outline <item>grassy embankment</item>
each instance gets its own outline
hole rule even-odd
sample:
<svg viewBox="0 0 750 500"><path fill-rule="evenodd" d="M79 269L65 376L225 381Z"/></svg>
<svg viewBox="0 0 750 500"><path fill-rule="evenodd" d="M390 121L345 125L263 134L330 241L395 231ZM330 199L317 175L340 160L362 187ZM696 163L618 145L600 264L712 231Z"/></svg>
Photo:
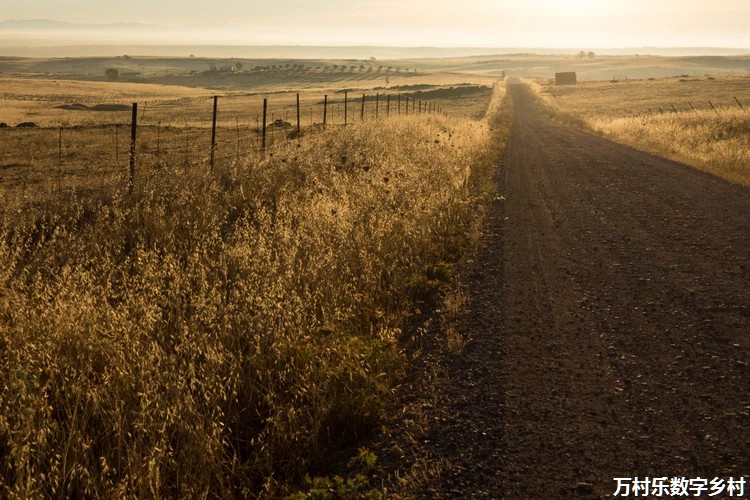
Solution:
<svg viewBox="0 0 750 500"><path fill-rule="evenodd" d="M168 164L140 180L132 197L114 184L84 198L52 197L21 211L7 205L0 215L0 489L9 498L92 496L179 497L252 496L275 491L324 463L331 450L352 445L379 425L406 364L403 347L415 322L439 300L440 289L451 282L451 266L476 240L483 198L492 190L494 163L508 125L497 112L504 90L498 87L489 117L479 121L426 117L402 117L338 127L279 144L266 157L248 156L209 175L206 170Z"/></svg>
<svg viewBox="0 0 750 500"><path fill-rule="evenodd" d="M747 76L734 78L701 79L679 78L609 82L585 82L575 86L556 86L547 82L533 81L527 82L544 107L556 115L614 140L676 160L735 182L750 186L750 149L747 144L750 137L750 109L742 111L733 98L737 97L746 107L750 105ZM716 107L715 111L710 107L709 100Z"/></svg>

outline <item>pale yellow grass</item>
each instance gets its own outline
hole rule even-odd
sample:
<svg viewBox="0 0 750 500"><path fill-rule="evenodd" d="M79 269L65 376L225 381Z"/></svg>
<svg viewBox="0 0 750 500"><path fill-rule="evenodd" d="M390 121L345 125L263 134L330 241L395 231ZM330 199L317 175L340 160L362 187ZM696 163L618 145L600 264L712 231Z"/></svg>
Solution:
<svg viewBox="0 0 750 500"><path fill-rule="evenodd" d="M646 80L617 82L585 82L575 86L557 86L545 81L526 81L542 106L558 117L592 130L614 140L682 162L738 183L750 185L750 86L750 78L746 77L712 79L683 79L674 78L651 81ZM741 110L734 97L746 106L746 111Z"/></svg>
<svg viewBox="0 0 750 500"><path fill-rule="evenodd" d="M214 173L169 163L140 180L132 197L114 186L82 198L51 198L31 209L4 205L0 222L0 432L0 496L12 498L86 497L195 498L273 496L311 467L325 465L328 450L357 442L380 422L403 369L402 342L417 318L438 303L440 288L449 284L451 266L471 245L485 199L493 184L494 162L506 128L494 118L478 122L412 116L335 128L277 145L265 157L249 156Z"/></svg>

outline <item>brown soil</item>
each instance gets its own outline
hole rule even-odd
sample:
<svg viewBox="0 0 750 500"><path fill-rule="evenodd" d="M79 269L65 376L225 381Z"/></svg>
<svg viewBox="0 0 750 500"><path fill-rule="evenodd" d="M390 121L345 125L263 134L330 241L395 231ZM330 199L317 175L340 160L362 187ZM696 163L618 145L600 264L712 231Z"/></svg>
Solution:
<svg viewBox="0 0 750 500"><path fill-rule="evenodd" d="M465 271L471 303L457 327L471 342L460 355L433 355L423 363L435 376L421 377L407 393L406 422L393 432L388 448L381 451L384 461L400 460L400 481L394 481L401 496L433 498L607 498L615 492L614 477L674 476L738 478L750 471L750 190L687 167L555 123L538 111L524 86L511 86L516 113L500 176L500 195L492 207L480 256Z"/></svg>

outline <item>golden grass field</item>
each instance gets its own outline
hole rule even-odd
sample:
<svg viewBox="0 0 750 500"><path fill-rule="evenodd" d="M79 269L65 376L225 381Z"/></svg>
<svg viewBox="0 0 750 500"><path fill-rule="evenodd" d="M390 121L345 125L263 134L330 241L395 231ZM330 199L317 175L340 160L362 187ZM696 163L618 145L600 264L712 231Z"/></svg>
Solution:
<svg viewBox="0 0 750 500"><path fill-rule="evenodd" d="M166 151L159 165L140 166L132 195L123 182L127 161L121 158L110 182L96 175L97 153L112 155L112 126L129 116L53 111L57 103L147 102L143 124L152 151L156 122L198 135L205 141L213 91L153 85L4 80L5 121L38 120L47 128L31 131L33 143L17 129L2 129L4 202L0 214L0 427L0 493L7 498L88 497L251 497L289 493L307 471L324 466L332 451L352 446L383 422L393 393L408 363L403 350L428 313L438 308L442 291L453 285L453 266L478 238L483 202L493 189L494 164L509 126L503 86L454 104L452 115L370 117L346 127L307 128L301 138L277 140L263 156L254 149L224 159L212 174L197 149L186 166L180 150ZM260 95L223 94L221 130L254 126ZM78 144L58 178L54 165L40 162L47 148L55 153L60 125L87 124L87 128L62 130L67 144ZM271 94L277 114L287 110L291 95ZM368 486L359 479L345 483L355 493Z"/></svg>
<svg viewBox="0 0 750 500"><path fill-rule="evenodd" d="M746 77L699 78L679 77L651 80L635 80L604 82L583 82L573 86L556 86L548 81L535 80L528 83L547 109L611 139L685 163L735 182L750 186L750 77ZM746 108L741 109L734 97Z"/></svg>
<svg viewBox="0 0 750 500"><path fill-rule="evenodd" d="M424 111L429 106L440 109L453 118L482 119L495 82L486 85L470 84L456 85L457 76L433 75L433 83L393 89L349 89L346 117L344 106L345 93L337 86L290 91L279 85L267 91L237 91L155 84L16 78L0 78L2 107L0 121L12 125L0 131L0 198L6 201L13 199L37 200L50 196L50 190L91 189L122 181L128 170L131 112L127 106L138 101L138 171L148 171L167 162L186 166L204 164L210 156L211 125L214 95L219 95L217 133L216 163L226 165L259 150L263 98L268 100L267 119L270 124L279 119L296 126L296 95L300 94L300 121L303 128L318 127L323 123L323 98L328 95L327 124L334 126L362 121L361 98L366 93L365 120L373 120L406 113L415 114L414 101L422 101ZM61 109L60 106L81 105L88 107L113 104L124 106L121 112ZM270 127L267 142L274 143L285 140L289 129ZM18 129L12 126L27 121L39 124L36 129Z"/></svg>

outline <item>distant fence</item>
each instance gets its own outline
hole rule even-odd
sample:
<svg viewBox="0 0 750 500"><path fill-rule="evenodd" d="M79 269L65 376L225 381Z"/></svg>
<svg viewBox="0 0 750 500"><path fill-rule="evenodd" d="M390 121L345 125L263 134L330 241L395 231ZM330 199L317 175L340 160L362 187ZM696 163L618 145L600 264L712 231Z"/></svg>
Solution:
<svg viewBox="0 0 750 500"><path fill-rule="evenodd" d="M86 177L97 176L101 185L105 178L114 176L120 179L125 175L128 188L132 191L138 172L145 168L204 165L209 169L256 154L261 155L278 143L299 137L306 131L320 130L333 126L345 126L358 122L379 120L398 115L409 116L447 115L439 103L401 95L343 92L331 99L327 94L302 107L299 92L272 113L267 98L262 99L262 107L245 108L250 101L232 102L233 96L213 96L211 111L188 110L181 102L172 103L172 110L161 110L147 102L130 104L129 122L93 124L57 127L37 127L32 122L0 130L0 187L9 181L26 186L57 178L56 189L60 190L61 180L71 176ZM222 118L222 103L225 99L235 107ZM12 169L19 171L14 174L7 174ZM176 107L183 115L175 114Z"/></svg>
<svg viewBox="0 0 750 500"><path fill-rule="evenodd" d="M707 100L707 106L700 107L700 103L694 105L692 101L686 101L687 105L678 103L678 108L672 103L660 105L654 108L648 108L641 112L635 113L631 117L653 116L657 113L661 115L668 114L693 113L697 116L701 116L701 113L710 113L720 117L721 111L727 109L727 107L721 107L719 103L715 103L711 100ZM745 113L747 113L747 109L739 99L735 96L729 107L735 107Z"/></svg>

